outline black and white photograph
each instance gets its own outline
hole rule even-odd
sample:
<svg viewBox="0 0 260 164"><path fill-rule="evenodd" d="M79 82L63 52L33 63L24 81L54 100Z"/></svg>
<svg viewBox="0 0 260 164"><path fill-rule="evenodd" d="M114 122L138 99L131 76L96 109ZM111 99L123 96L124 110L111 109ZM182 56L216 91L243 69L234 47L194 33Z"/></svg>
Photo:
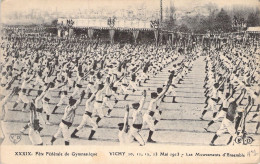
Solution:
<svg viewBox="0 0 260 164"><path fill-rule="evenodd" d="M57 146L135 146L139 147L160 146L183 146L236 147L259 146L259 100L260 89L259 85L260 43L260 1L255 0L103 0L1 0L0 76L1 132L0 144L16 146L31 145L51 148Z"/></svg>

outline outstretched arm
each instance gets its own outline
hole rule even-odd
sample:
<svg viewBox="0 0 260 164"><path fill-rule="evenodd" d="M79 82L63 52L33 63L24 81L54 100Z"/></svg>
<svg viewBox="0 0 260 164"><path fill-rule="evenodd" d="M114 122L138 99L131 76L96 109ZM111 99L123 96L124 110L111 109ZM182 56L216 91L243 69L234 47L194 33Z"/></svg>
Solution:
<svg viewBox="0 0 260 164"><path fill-rule="evenodd" d="M252 108L254 104L254 100L255 99L251 98L251 96L248 96L248 104L247 104L245 112L246 112L245 117L248 115Z"/></svg>
<svg viewBox="0 0 260 164"><path fill-rule="evenodd" d="M140 101L140 108L139 106L138 111L141 111L143 108L146 98L147 93L145 89L143 92L143 97Z"/></svg>
<svg viewBox="0 0 260 164"><path fill-rule="evenodd" d="M33 127L35 126L33 126L34 122L34 121L36 117L36 113L35 108L32 102L30 104L30 122Z"/></svg>
<svg viewBox="0 0 260 164"><path fill-rule="evenodd" d="M129 113L129 105L126 105L126 110L124 118L124 125L123 130L126 134L127 130L128 123Z"/></svg>
<svg viewBox="0 0 260 164"><path fill-rule="evenodd" d="M169 78L169 80L165 89L161 94L160 93L156 99L156 101L157 101L163 97L165 95L169 88L172 82L173 74L171 74Z"/></svg>
<svg viewBox="0 0 260 164"><path fill-rule="evenodd" d="M77 101L74 106L75 106L75 110L77 108L80 103L81 103L83 98L84 98L85 94L85 93L84 89L81 93L79 101L78 99Z"/></svg>
<svg viewBox="0 0 260 164"><path fill-rule="evenodd" d="M47 90L43 91L41 95L38 97L37 97L39 100L42 99L46 92L46 91Z"/></svg>
<svg viewBox="0 0 260 164"><path fill-rule="evenodd" d="M242 95L246 93L246 90L244 89L242 89L240 95L234 100L237 101L242 97Z"/></svg>
<svg viewBox="0 0 260 164"><path fill-rule="evenodd" d="M97 91L95 93L94 92L88 100L87 98L86 104L92 101L96 95Z"/></svg>
<svg viewBox="0 0 260 164"><path fill-rule="evenodd" d="M28 83L34 78L35 72L27 81L26 79L26 83Z"/></svg>
<svg viewBox="0 0 260 164"><path fill-rule="evenodd" d="M50 91L56 90L57 89L63 86L64 85L59 85L61 86L52 87L54 88L49 88Z"/></svg>
<svg viewBox="0 0 260 164"><path fill-rule="evenodd" d="M219 88L223 85L226 80L226 79L225 77L221 83L220 83L218 88L216 89L219 90Z"/></svg>

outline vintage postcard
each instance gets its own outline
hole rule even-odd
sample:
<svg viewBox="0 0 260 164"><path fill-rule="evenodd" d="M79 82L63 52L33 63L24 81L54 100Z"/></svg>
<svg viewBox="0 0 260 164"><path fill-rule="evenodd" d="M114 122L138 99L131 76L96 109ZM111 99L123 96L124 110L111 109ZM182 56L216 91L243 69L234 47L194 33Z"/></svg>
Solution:
<svg viewBox="0 0 260 164"><path fill-rule="evenodd" d="M49 163L159 163L259 163L260 130L259 114L260 48L260 0L83 0L1 0L0 35L0 112L1 116L0 149L0 164L23 163Z"/></svg>

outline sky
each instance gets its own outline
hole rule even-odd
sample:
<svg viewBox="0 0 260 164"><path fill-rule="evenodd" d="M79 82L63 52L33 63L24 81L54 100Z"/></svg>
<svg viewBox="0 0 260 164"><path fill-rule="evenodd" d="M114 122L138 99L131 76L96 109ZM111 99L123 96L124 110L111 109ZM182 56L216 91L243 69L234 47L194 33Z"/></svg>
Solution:
<svg viewBox="0 0 260 164"><path fill-rule="evenodd" d="M125 8L129 6L138 6L143 3L149 8L159 8L159 1L161 0L2 0L1 4L1 8L3 12L23 11L31 8L40 9L46 10L51 9L65 10L70 9L79 9L77 8L85 9L90 7L94 8L102 6L105 6L114 9L118 9ZM176 8L180 8L187 7L194 5L201 5L212 2L220 6L220 7L224 6L228 6L236 4L244 5L249 6L260 6L260 1L258 0L163 0L163 4L165 5L169 4L169 1L173 1L174 4Z"/></svg>
<svg viewBox="0 0 260 164"><path fill-rule="evenodd" d="M253 6L257 6L257 4L259 8L260 4L259 0L174 0L175 3L174 3L176 7L184 7L188 5L186 4L200 4L202 5L208 3L214 3L218 5L220 7L230 6L234 5L238 5ZM184 2L186 3L183 3Z"/></svg>
<svg viewBox="0 0 260 164"><path fill-rule="evenodd" d="M11 14L15 12L27 12L32 9L38 10L42 12L50 10L55 11L61 12L82 10L91 9L101 8L113 10L124 9L134 8L135 9L141 7L139 6L144 6L148 9L153 10L160 10L160 0L1 0L1 20L4 20L5 16ZM170 1L173 1L176 10L181 9L186 9L186 10L195 6L201 6L208 3L214 3L221 7L226 7L234 5L255 6L260 7L260 0L163 0L163 7L170 5Z"/></svg>

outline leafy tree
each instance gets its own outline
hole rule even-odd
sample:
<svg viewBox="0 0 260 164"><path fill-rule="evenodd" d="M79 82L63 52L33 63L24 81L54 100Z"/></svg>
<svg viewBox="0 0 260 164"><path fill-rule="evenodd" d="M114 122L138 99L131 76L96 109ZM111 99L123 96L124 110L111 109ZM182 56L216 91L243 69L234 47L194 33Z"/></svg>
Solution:
<svg viewBox="0 0 260 164"><path fill-rule="evenodd" d="M181 24L178 28L179 31L181 32L188 33L186 32L191 32L191 29L185 24Z"/></svg>
<svg viewBox="0 0 260 164"><path fill-rule="evenodd" d="M165 19L163 23L163 28L167 30L174 30L175 26L176 26L175 21L174 15L175 13L175 9L174 5L172 1L170 1L170 4L169 9L167 6L166 10L166 14L167 14Z"/></svg>
<svg viewBox="0 0 260 164"><path fill-rule="evenodd" d="M220 9L222 10L217 14L215 19L214 22L214 30L219 31L228 32L230 31L232 27L232 23L231 18L224 9Z"/></svg>
<svg viewBox="0 0 260 164"><path fill-rule="evenodd" d="M52 20L51 25L56 26L57 26L58 22L58 20L56 19L54 20Z"/></svg>
<svg viewBox="0 0 260 164"><path fill-rule="evenodd" d="M253 12L248 15L247 21L247 25L248 27L252 27L259 26L260 24L260 15L259 8L254 14Z"/></svg>

